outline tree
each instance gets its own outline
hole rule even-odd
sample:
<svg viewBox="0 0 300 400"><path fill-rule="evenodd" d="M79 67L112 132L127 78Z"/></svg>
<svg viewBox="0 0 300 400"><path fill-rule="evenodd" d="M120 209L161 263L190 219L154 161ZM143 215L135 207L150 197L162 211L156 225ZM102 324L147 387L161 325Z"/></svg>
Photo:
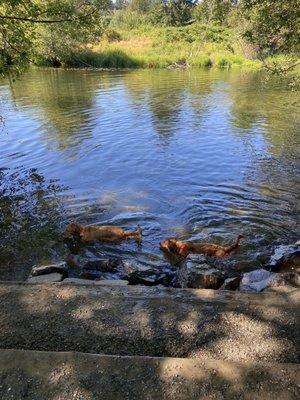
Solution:
<svg viewBox="0 0 300 400"><path fill-rule="evenodd" d="M40 37L42 31L40 26L43 26L45 31L51 32L64 38L65 47L69 45L68 39L72 38L72 45L77 40L79 44L85 40L97 37L102 32L99 28L102 15L104 10L108 8L108 0L0 0L0 73L5 74L9 69L16 73L20 73L36 55L36 45ZM57 36L58 41L61 39Z"/></svg>
<svg viewBox="0 0 300 400"><path fill-rule="evenodd" d="M169 16L171 25L183 25L187 23L191 20L191 11L194 5L193 1L187 0L170 0L167 4L167 12Z"/></svg>
<svg viewBox="0 0 300 400"><path fill-rule="evenodd" d="M131 1L128 6L128 7L130 10L135 11L141 14L148 12L149 8L151 5L151 0L131 0Z"/></svg>
<svg viewBox="0 0 300 400"><path fill-rule="evenodd" d="M197 0L154 0L152 4L149 8L149 17L152 23L156 24L167 25L179 26L184 25L190 22L192 18L192 10Z"/></svg>
<svg viewBox="0 0 300 400"><path fill-rule="evenodd" d="M197 6L195 12L195 17L200 20L212 23L213 22L221 24L224 24L227 20L233 8L237 4L237 0L202 0Z"/></svg>
<svg viewBox="0 0 300 400"><path fill-rule="evenodd" d="M239 7L239 14L245 21L245 27L242 35L250 42L258 46L262 57L275 54L282 52L291 53L297 53L300 49L299 32L300 0L241 0Z"/></svg>

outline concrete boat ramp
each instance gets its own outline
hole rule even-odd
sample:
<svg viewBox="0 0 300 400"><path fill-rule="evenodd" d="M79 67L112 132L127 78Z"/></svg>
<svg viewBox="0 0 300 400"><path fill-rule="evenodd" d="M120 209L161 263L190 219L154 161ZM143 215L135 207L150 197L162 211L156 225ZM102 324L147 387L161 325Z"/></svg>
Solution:
<svg viewBox="0 0 300 400"><path fill-rule="evenodd" d="M0 287L0 375L0 399L61 400L125 399L132 400L168 399L172 400L227 399L300 399L299 338L300 319L299 314L300 291L296 288L283 288L274 293L252 294L224 291L181 289L170 289L161 287L93 285L68 283L36 284L8 282L1 282Z"/></svg>

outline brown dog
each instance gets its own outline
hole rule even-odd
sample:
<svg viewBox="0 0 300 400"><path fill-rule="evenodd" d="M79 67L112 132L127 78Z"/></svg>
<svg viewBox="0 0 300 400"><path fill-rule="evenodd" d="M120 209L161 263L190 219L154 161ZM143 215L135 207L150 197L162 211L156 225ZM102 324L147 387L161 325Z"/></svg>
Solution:
<svg viewBox="0 0 300 400"><path fill-rule="evenodd" d="M132 238L139 242L142 240L142 231L139 225L136 231L126 231L119 227L109 225L97 226L95 225L86 227L76 222L71 222L67 227L64 234L68 237L74 237L79 239L83 242L87 243L96 241L111 242L115 243Z"/></svg>
<svg viewBox="0 0 300 400"><path fill-rule="evenodd" d="M199 253L204 254L209 256L220 257L220 258L228 256L231 252L235 250L239 245L240 240L245 237L242 235L238 235L237 239L236 239L235 243L229 246L223 246L215 244L208 243L204 243L186 242L172 238L167 239L163 240L160 244L160 248L164 251L166 251L177 254L181 256L186 257L190 253Z"/></svg>

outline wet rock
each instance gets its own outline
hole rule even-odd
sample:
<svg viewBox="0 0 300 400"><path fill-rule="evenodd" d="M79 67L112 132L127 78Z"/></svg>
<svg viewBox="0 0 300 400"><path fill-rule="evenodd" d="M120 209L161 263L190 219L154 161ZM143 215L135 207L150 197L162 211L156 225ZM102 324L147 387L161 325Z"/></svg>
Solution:
<svg viewBox="0 0 300 400"><path fill-rule="evenodd" d="M300 268L300 246L296 244L294 245L284 245L278 246L275 250L274 254L272 255L268 264L268 268L272 271L279 271L294 270Z"/></svg>
<svg viewBox="0 0 300 400"><path fill-rule="evenodd" d="M108 257L104 255L106 254L102 252L97 248L93 247L84 248L84 249L82 253L82 257L83 257L88 260L95 260L100 258L103 259L107 258Z"/></svg>
<svg viewBox="0 0 300 400"><path fill-rule="evenodd" d="M59 282L63 280L63 275L59 273L55 272L56 273L52 273L44 275L33 276L28 278L27 282L32 283L44 283Z"/></svg>
<svg viewBox="0 0 300 400"><path fill-rule="evenodd" d="M199 255L189 255L186 259L178 273L178 280L180 287L185 288L196 288L215 289L219 289L224 282L225 278L226 278L223 272L207 264L205 256Z"/></svg>
<svg viewBox="0 0 300 400"><path fill-rule="evenodd" d="M79 268L83 266L86 261L81 256L73 254L69 254L66 258L65 260L67 265L71 268Z"/></svg>
<svg viewBox="0 0 300 400"><path fill-rule="evenodd" d="M223 284L220 288L220 289L229 290L237 290L240 284L241 278L239 277L232 277L234 278L229 278L225 279L224 283Z"/></svg>
<svg viewBox="0 0 300 400"><path fill-rule="evenodd" d="M246 292L260 292L267 288L281 286L286 284L284 279L280 274L268 271L264 269L255 270L244 274L241 281L240 290Z"/></svg>
<svg viewBox="0 0 300 400"><path fill-rule="evenodd" d="M33 277L43 275L50 274L56 272L66 277L68 276L68 268L65 262L59 262L59 263L41 266L34 266L32 269L31 274Z"/></svg>
<svg viewBox="0 0 300 400"><path fill-rule="evenodd" d="M172 277L168 274L160 271L163 268L159 269L155 267L141 264L140 263L125 261L123 264L123 269L124 277L128 280L130 284L142 284L152 286L152 285L163 284L167 285L172 280L173 276Z"/></svg>
<svg viewBox="0 0 300 400"><path fill-rule="evenodd" d="M90 270L96 270L104 272L115 272L120 264L120 261L117 259L112 259L108 258L110 259L93 259L89 260L85 263L84 268Z"/></svg>
<svg viewBox="0 0 300 400"><path fill-rule="evenodd" d="M82 284L97 285L104 286L102 285L117 286L124 286L128 285L128 281L126 280L104 280L96 281L83 279L75 278L67 278L62 282L65 283Z"/></svg>
<svg viewBox="0 0 300 400"><path fill-rule="evenodd" d="M102 279L102 273L100 271L94 270L84 270L80 273L79 277L82 279L94 280L97 279Z"/></svg>

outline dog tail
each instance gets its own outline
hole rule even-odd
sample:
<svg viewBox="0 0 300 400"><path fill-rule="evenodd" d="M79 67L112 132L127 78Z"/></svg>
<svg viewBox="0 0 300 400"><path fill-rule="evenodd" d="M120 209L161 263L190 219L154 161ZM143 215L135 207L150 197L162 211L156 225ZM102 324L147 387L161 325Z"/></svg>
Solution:
<svg viewBox="0 0 300 400"><path fill-rule="evenodd" d="M136 241L139 242L143 241L142 240L142 230L140 226L141 225L137 225L137 228L135 232L134 231Z"/></svg>
<svg viewBox="0 0 300 400"><path fill-rule="evenodd" d="M229 254L239 246L239 244L240 240L244 238L244 236L240 234L240 235L237 236L235 243L230 246L229 245L226 251L227 254Z"/></svg>
<svg viewBox="0 0 300 400"><path fill-rule="evenodd" d="M138 225L136 230L134 231L125 231L125 237L128 238L134 238L137 242L141 242L142 240L142 230L140 226L141 225Z"/></svg>

